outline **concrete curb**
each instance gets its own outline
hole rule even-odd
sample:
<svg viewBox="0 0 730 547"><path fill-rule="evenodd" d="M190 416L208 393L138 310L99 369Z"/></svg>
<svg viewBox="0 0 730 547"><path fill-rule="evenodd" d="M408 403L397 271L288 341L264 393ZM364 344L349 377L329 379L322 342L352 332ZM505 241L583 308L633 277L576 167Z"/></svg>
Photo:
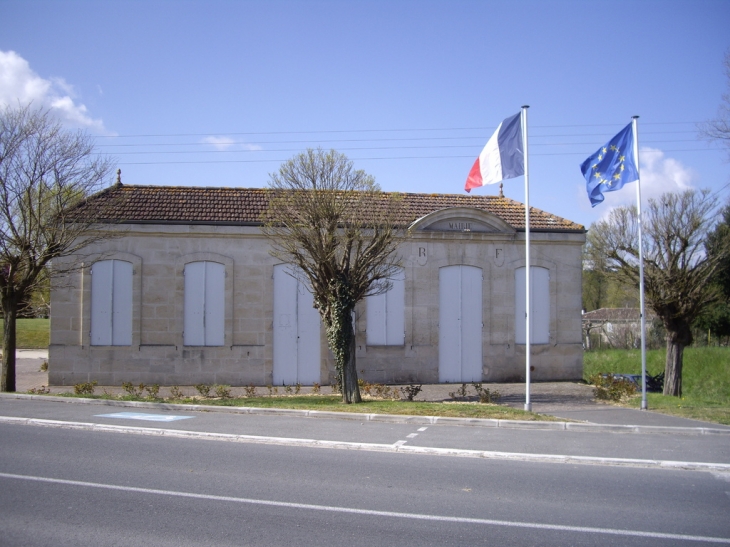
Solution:
<svg viewBox="0 0 730 547"><path fill-rule="evenodd" d="M543 454L518 453L408 446L396 443L392 445L321 440L300 438L289 438L202 432L156 428L121 426L102 424L0 416L0 423L69 429L142 435L259 444L270 444L292 446L411 454L460 457L531 462L653 468L678 470L730 472L730 464L702 462L669 461L649 459L635 459Z"/></svg>
<svg viewBox="0 0 730 547"><path fill-rule="evenodd" d="M221 413L303 417L390 423L405 423L423 425L434 425L438 424L494 428L546 430L563 430L579 432L595 432L690 435L730 435L730 429L706 428L599 424L576 422L551 422L442 417L355 413L326 411L245 407L227 407L212 405L196 405L98 399L90 399L14 393L0 393L0 399L18 399L133 408L140 408L189 412L217 412Z"/></svg>

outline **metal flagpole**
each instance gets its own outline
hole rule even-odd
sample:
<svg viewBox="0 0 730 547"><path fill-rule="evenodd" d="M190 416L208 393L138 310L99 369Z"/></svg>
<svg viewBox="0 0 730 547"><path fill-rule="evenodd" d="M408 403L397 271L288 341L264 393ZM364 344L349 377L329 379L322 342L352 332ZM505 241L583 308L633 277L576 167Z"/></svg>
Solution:
<svg viewBox="0 0 730 547"><path fill-rule="evenodd" d="M530 226L529 203L529 184L528 151L527 112L529 105L524 105L521 107L522 113L521 120L522 130L524 161L525 193L525 247L526 267L525 274L526 296L526 343L525 347L526 357L526 386L524 411L531 411L532 407L530 397L530 379L531 365L530 361L531 351L531 314L530 303L531 299L530 268Z"/></svg>
<svg viewBox="0 0 730 547"><path fill-rule="evenodd" d="M641 361L642 393L641 410L648 410L646 390L646 352L645 335L646 331L645 320L644 277L643 258L642 225L641 200L641 192L638 143L638 128L637 121L639 116L632 116L633 142L633 149L635 165L638 177L637 184L637 209L639 248L640 296L640 312L641 334Z"/></svg>

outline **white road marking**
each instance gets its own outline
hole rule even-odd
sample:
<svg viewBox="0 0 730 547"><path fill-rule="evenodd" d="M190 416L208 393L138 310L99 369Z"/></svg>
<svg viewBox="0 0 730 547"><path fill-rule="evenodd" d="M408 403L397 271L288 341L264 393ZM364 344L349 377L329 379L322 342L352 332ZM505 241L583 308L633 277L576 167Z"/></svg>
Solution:
<svg viewBox="0 0 730 547"><path fill-rule="evenodd" d="M720 463L656 460L530 453L520 453L414 446L403 446L408 442L402 439L393 444L384 444L261 436L145 427L122 426L94 423L63 421L20 417L0 416L0 424L26 425L101 432L108 432L153 436L261 444L324 448L441 456L462 457L530 462L601 465L717 472L722 475L730 473L730 464Z"/></svg>
<svg viewBox="0 0 730 547"><path fill-rule="evenodd" d="M417 431L422 432L427 430L427 427L422 427L417 430Z"/></svg>
<svg viewBox="0 0 730 547"><path fill-rule="evenodd" d="M287 508L384 517L443 522L522 528L619 536L691 541L711 543L730 544L730 538L724 538L632 530L624 530L577 526L559 525L539 523L435 515L372 510L321 505L297 503L203 494L98 483L4 473L0 473L0 477L13 480L21 480L136 493L195 499Z"/></svg>
<svg viewBox="0 0 730 547"><path fill-rule="evenodd" d="M165 422L169 422L194 418L194 416L167 415L146 413L132 412L120 412L116 413L95 415L97 417L125 419L146 421Z"/></svg>
<svg viewBox="0 0 730 547"><path fill-rule="evenodd" d="M408 435L407 434L407 438L414 438L418 436L418 433L412 433Z"/></svg>

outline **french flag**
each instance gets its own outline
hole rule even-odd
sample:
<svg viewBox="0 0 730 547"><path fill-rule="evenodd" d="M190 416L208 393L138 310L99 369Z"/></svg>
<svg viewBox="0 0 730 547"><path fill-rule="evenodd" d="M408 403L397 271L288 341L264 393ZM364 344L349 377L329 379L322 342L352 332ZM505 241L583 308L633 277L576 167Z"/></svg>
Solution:
<svg viewBox="0 0 730 547"><path fill-rule="evenodd" d="M521 112L502 122L487 143L474 164L468 176L465 187L466 192L470 193L471 189L500 182L504 179L514 178L524 174L524 157L521 121Z"/></svg>

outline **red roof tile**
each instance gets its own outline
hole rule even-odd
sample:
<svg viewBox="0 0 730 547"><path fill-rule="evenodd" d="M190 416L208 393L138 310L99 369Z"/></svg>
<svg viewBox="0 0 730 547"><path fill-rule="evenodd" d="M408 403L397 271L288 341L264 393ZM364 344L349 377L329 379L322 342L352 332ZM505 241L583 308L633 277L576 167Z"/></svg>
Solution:
<svg viewBox="0 0 730 547"><path fill-rule="evenodd" d="M126 185L119 183L90 198L80 210L81 215L86 208L98 207L111 210L103 215L105 222L147 223L260 225L262 213L266 210L271 190L260 188L145 186ZM455 194L429 194L399 193L403 200L399 222L403 226L408 226L414 221L428 214L445 208L464 207L484 210L500 218L517 230L524 230L524 205L508 198L497 196L478 196ZM531 207L531 229L537 231L584 232L584 226Z"/></svg>

